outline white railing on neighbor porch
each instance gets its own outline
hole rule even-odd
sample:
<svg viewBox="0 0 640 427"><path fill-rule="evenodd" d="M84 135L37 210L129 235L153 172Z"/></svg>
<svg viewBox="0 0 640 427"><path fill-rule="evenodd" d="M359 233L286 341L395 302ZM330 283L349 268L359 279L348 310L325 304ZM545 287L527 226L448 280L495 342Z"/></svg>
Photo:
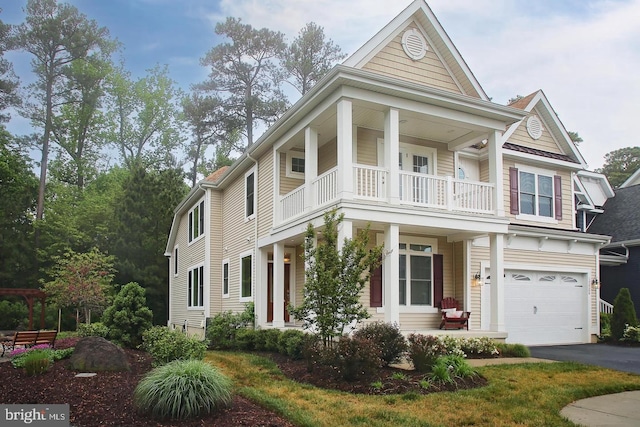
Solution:
<svg viewBox="0 0 640 427"><path fill-rule="evenodd" d="M387 172L384 168L358 165L354 165L355 194L358 198L377 200L386 199L386 188Z"/></svg>
<svg viewBox="0 0 640 427"><path fill-rule="evenodd" d="M337 167L324 173L316 178L312 183L314 193L316 197L316 201L315 206L321 206L329 203L337 198L338 190L338 178Z"/></svg>
<svg viewBox="0 0 640 427"><path fill-rule="evenodd" d="M280 221L284 221L296 217L304 212L305 202L305 187L301 186L285 195L280 198Z"/></svg>
<svg viewBox="0 0 640 427"><path fill-rule="evenodd" d="M604 300L600 299L599 302L599 310L601 313L605 313L612 314L613 312L613 305Z"/></svg>

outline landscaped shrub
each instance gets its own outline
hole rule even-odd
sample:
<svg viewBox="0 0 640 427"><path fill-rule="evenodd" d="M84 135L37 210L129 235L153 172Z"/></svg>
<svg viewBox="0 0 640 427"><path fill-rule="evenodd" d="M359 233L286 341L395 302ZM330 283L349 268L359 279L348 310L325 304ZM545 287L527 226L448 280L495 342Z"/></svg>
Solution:
<svg viewBox="0 0 640 427"><path fill-rule="evenodd" d="M99 322L89 324L83 323L78 324L77 332L79 337L83 337L96 336L106 338L108 334L109 330L103 323Z"/></svg>
<svg viewBox="0 0 640 427"><path fill-rule="evenodd" d="M605 341L611 338L611 319L612 315L609 313L604 313L600 312L600 339Z"/></svg>
<svg viewBox="0 0 640 427"><path fill-rule="evenodd" d="M471 338L461 337L456 339L460 340L460 350L468 357L494 357L499 355L499 351L494 341L487 337L477 337Z"/></svg>
<svg viewBox="0 0 640 427"><path fill-rule="evenodd" d="M422 372L426 372L430 371L432 366L437 358L441 356L448 355L465 356L460 347L458 341L452 340L445 337L416 334L411 334L408 338L409 347L408 352L408 356L417 371Z"/></svg>
<svg viewBox="0 0 640 427"><path fill-rule="evenodd" d="M278 342L283 332L278 329L265 329L264 336L264 351L278 352Z"/></svg>
<svg viewBox="0 0 640 427"><path fill-rule="evenodd" d="M632 342L640 342L640 327L628 326L627 326L624 331L622 339L623 341Z"/></svg>
<svg viewBox="0 0 640 427"><path fill-rule="evenodd" d="M48 370L51 363L50 356L46 351L42 350L34 350L24 354L21 358L23 367L25 370L26 374L30 376L43 374Z"/></svg>
<svg viewBox="0 0 640 427"><path fill-rule="evenodd" d="M462 356L453 355L452 355L438 357L434 362L431 370L432 374L431 379L444 383L453 383L455 378L464 378L472 376L476 374L474 370Z"/></svg>
<svg viewBox="0 0 640 427"><path fill-rule="evenodd" d="M512 357L523 358L531 356L530 350L525 345L521 344L516 344L498 343L497 346L499 352L502 357Z"/></svg>
<svg viewBox="0 0 640 427"><path fill-rule="evenodd" d="M232 382L214 367L202 361L196 360L176 360L153 370L143 378L137 386L134 393L134 403L138 410L160 419L168 418L181 420L204 415L223 408L230 404L232 397Z"/></svg>
<svg viewBox="0 0 640 427"><path fill-rule="evenodd" d="M229 311L219 313L207 320L206 336L210 344L210 348L220 350L237 349L236 336L239 329L253 328L255 318L254 311L254 305L251 303L246 305L245 310L240 313L236 313Z"/></svg>
<svg viewBox="0 0 640 427"><path fill-rule="evenodd" d="M382 359L386 365L396 362L403 357L408 347L407 343L399 328L396 324L381 322L374 322L366 325L357 331L352 335L357 338L365 338L374 342L380 349L382 353Z"/></svg>
<svg viewBox="0 0 640 427"><path fill-rule="evenodd" d="M304 347L308 334L302 331L293 329L289 329L280 334L278 341L278 353L291 357L293 359L298 359L302 358Z"/></svg>
<svg viewBox="0 0 640 427"><path fill-rule="evenodd" d="M236 336L234 348L245 351L251 351L255 349L255 339L257 331L258 330L246 328L241 328L236 331Z"/></svg>
<svg viewBox="0 0 640 427"><path fill-rule="evenodd" d="M621 288L614 301L614 307L611 322L611 335L614 340L622 340L626 326L638 326L638 322L633 302L628 288Z"/></svg>
<svg viewBox="0 0 640 427"><path fill-rule="evenodd" d="M102 319L104 324L109 330L108 337L119 344L131 348L136 348L142 344L142 334L152 326L153 313L147 306L145 295L145 289L136 283L132 282L124 286L119 292L115 298L112 305L105 310Z"/></svg>
<svg viewBox="0 0 640 427"><path fill-rule="evenodd" d="M343 379L348 381L353 380L360 376L374 375L384 363L381 357L382 353L379 347L372 341L365 338L360 338L344 336L334 345L330 364Z"/></svg>
<svg viewBox="0 0 640 427"><path fill-rule="evenodd" d="M26 348L18 348L9 353L12 365L16 368L25 368L25 362L32 353L37 353L46 356L51 364L56 361L69 357L73 352L73 348L60 349L54 350L48 344L44 344Z"/></svg>
<svg viewBox="0 0 640 427"><path fill-rule="evenodd" d="M61 334L60 333L56 336L58 337L55 342L55 348L58 349L64 349L71 348L75 347L75 346L80 339L80 337L76 336L69 336L62 338L60 338Z"/></svg>
<svg viewBox="0 0 640 427"><path fill-rule="evenodd" d="M149 353L153 358L153 364L156 366L168 363L174 360L182 360L193 359L202 360L207 350L207 343L195 337L188 336L180 331L172 330L164 326L154 326L143 333L143 349Z"/></svg>

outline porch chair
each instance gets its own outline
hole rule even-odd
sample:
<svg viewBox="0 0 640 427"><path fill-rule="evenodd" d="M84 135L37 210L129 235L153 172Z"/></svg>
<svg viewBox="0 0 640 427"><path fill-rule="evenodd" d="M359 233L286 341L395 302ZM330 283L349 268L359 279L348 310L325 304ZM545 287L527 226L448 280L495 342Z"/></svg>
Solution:
<svg viewBox="0 0 640 427"><path fill-rule="evenodd" d="M468 329L468 322L471 313L468 311L464 311L457 309L461 306L455 298L447 297L442 300L440 304L442 319L439 328L442 329Z"/></svg>

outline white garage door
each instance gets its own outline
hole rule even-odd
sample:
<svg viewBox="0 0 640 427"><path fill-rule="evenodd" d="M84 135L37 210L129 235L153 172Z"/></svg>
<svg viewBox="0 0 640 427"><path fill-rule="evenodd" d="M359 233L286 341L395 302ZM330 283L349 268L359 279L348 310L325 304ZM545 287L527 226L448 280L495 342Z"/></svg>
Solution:
<svg viewBox="0 0 640 427"><path fill-rule="evenodd" d="M587 289L585 275L580 274L528 271L505 270L505 328L508 333L507 342L534 345L566 344L587 342L588 336L587 313Z"/></svg>

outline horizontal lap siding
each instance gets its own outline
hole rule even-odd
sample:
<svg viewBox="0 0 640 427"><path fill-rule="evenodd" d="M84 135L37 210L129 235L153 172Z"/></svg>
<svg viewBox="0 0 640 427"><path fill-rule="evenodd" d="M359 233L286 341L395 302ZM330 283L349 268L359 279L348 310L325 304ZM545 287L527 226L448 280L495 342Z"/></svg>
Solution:
<svg viewBox="0 0 640 427"><path fill-rule="evenodd" d="M254 249L255 232L254 228L255 220L245 221L245 184L244 173L224 190L223 201L223 259L229 258L229 298L222 299L222 311L244 311L244 303L239 302L240 292L240 253ZM253 277L255 278L255 253L253 253L254 271Z"/></svg>
<svg viewBox="0 0 640 427"><path fill-rule="evenodd" d="M211 226L209 235L211 252L210 265L210 295L211 315L220 312L222 307L222 261L223 257L222 226L222 192L210 190L211 198L210 211L210 222Z"/></svg>
<svg viewBox="0 0 640 427"><path fill-rule="evenodd" d="M279 153L280 161L279 160L280 186L280 190L279 195L281 196L285 195L289 193L293 190L305 184L303 179L288 177L286 175L287 168L286 167L286 163L287 153ZM260 174L263 179L266 180L262 170L260 170ZM263 172L266 173L267 171Z"/></svg>
<svg viewBox="0 0 640 427"><path fill-rule="evenodd" d="M470 301L471 306L470 329L480 329L481 325L481 287L471 287L471 296ZM487 262L487 267L489 267L490 255L490 249L486 247L471 246L471 260L470 264L471 274L475 274L476 272L480 271L484 278L484 273L481 269L481 262Z"/></svg>
<svg viewBox="0 0 640 427"><path fill-rule="evenodd" d="M335 138L318 148L318 176L329 170L333 168L337 165L337 142Z"/></svg>
<svg viewBox="0 0 640 427"><path fill-rule="evenodd" d="M386 46L373 57L368 63L363 66L363 69L421 84L438 88L457 93L462 93L446 68L435 53L433 47L429 45L425 56L421 60L415 61L408 57L404 51L401 43L404 31L402 31ZM417 28L412 22L407 28Z"/></svg>
<svg viewBox="0 0 640 427"><path fill-rule="evenodd" d="M509 142L518 145L526 147L545 151L558 154L566 154L561 150L553 137L544 124L543 125L543 131L541 137L536 140L529 135L526 128L527 119L524 119L513 134L509 137ZM536 116L541 119L540 115Z"/></svg>
<svg viewBox="0 0 640 427"><path fill-rule="evenodd" d="M438 313L400 313L400 326L403 331L422 331L430 329L438 329L440 322L442 316Z"/></svg>
<svg viewBox="0 0 640 427"><path fill-rule="evenodd" d="M357 154L355 161L359 164L372 166L383 165L387 164L384 161L378 162L377 155L378 150L377 145L378 138L383 138L384 136L383 132L363 128L358 128Z"/></svg>
<svg viewBox="0 0 640 427"><path fill-rule="evenodd" d="M439 176L455 176L454 171L454 153L449 151L446 147L446 145L428 140L404 135L400 135L400 142L403 143L414 145L422 147L427 147L436 149L436 174Z"/></svg>

